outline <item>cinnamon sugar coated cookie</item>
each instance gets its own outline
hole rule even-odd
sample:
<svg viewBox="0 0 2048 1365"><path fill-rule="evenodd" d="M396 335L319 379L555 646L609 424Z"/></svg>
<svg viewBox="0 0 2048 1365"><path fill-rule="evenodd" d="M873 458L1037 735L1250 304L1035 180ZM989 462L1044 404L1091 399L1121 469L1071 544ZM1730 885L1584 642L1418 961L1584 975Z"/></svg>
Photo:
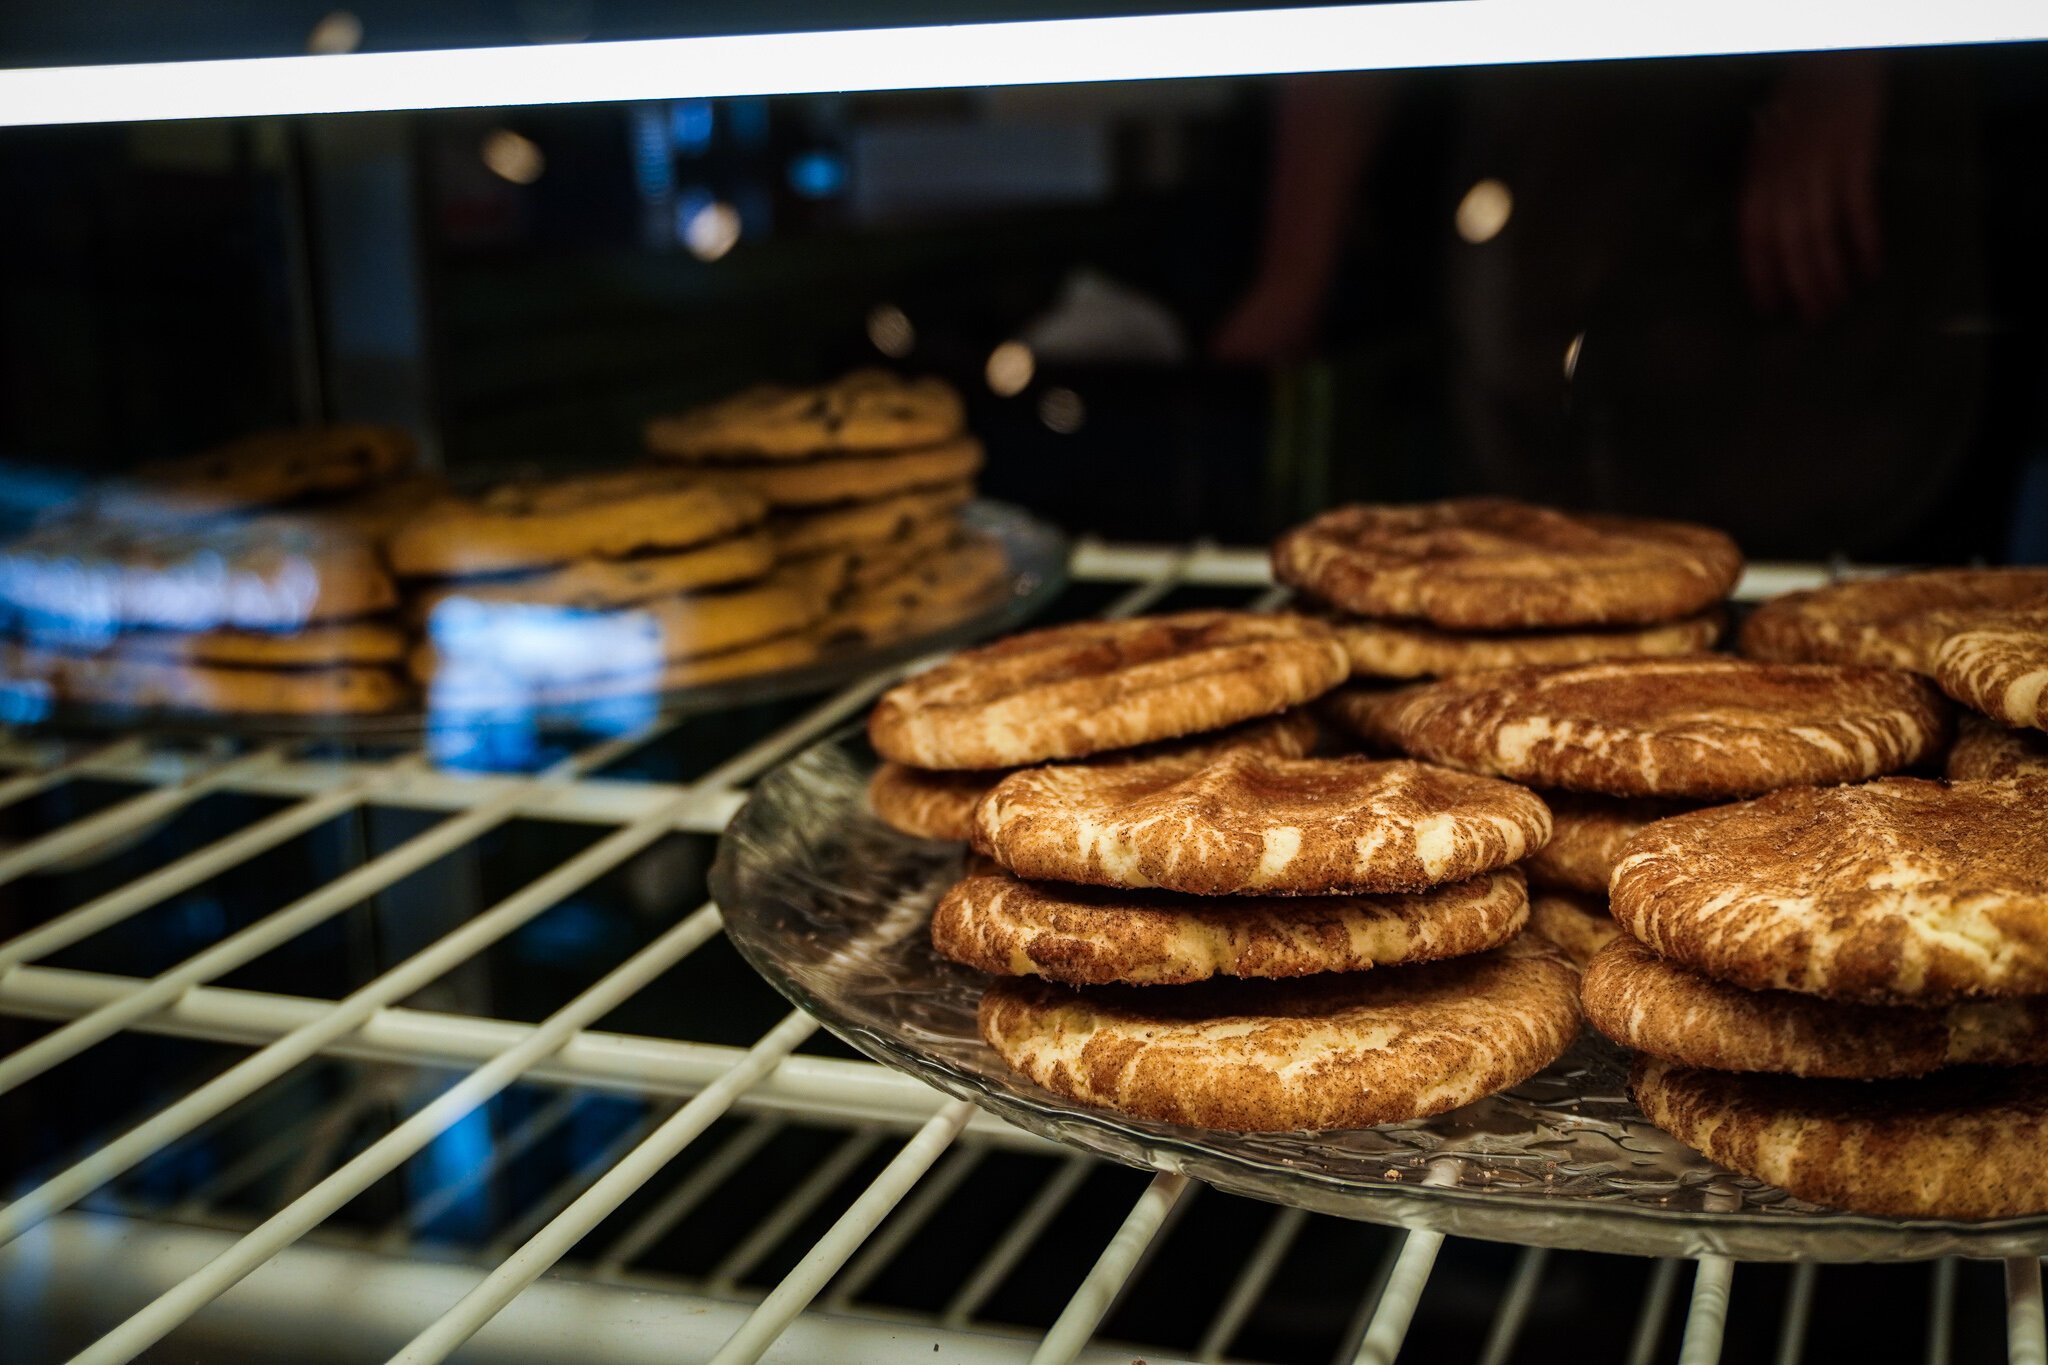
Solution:
<svg viewBox="0 0 2048 1365"><path fill-rule="evenodd" d="M1072 985L1180 985L1219 976L1273 978L1340 972L1463 956L1500 946L1520 933L1530 908L1522 875L1511 868L1413 894L1287 898L1205 898L1023 881L1004 873L969 876L947 891L933 914L932 937L937 952L963 964L999 975L1037 976Z"/></svg>
<svg viewBox="0 0 2048 1365"><path fill-rule="evenodd" d="M1616 516L1569 513L1499 498L1475 498L1409 505L1363 504L1337 508L1283 534L1273 546L1273 569L1278 580L1358 616L1416 618L1438 627L1462 630L1501 630L1647 624L1692 615L1724 599L1741 574L1742 556L1732 540L1719 531L1691 524Z"/></svg>
<svg viewBox="0 0 2048 1365"><path fill-rule="evenodd" d="M1349 674L1348 659L1328 628L1297 616L1210 611L1063 626L1021 634L959 655L894 687L882 697L869 718L869 734L877 753L896 762L937 769L1008 767L1092 754L1197 733L1284 710L1328 691Z"/></svg>
<svg viewBox="0 0 2048 1365"><path fill-rule="evenodd" d="M1778 1186L1802 1200L1856 1211L1902 1217L1984 1219L2048 1212L2048 1166L2038 1156L2048 1142L2048 1073L2032 1068L1962 1069L1913 1080L1865 1081L1819 1080L1689 1069L1654 1057L1638 1056L1631 1075L1630 1092L1649 1121L1728 1168Z"/></svg>
<svg viewBox="0 0 2048 1365"><path fill-rule="evenodd" d="M921 838L962 841L972 839L974 806L1012 770L928 770L887 762L878 767L869 784L869 801L877 816L894 829ZM1301 758L1314 750L1321 730L1309 711L1297 710L1215 732L1098 756L1096 763L1127 762L1169 757L1208 762L1238 750Z"/></svg>
<svg viewBox="0 0 2048 1365"><path fill-rule="evenodd" d="M1964 712L1958 719L1957 737L1946 759L1945 776L1951 780L1981 780L2025 776L2048 776L2048 735L2038 730L2012 730L1971 712Z"/></svg>
<svg viewBox="0 0 2048 1365"><path fill-rule="evenodd" d="M1761 605L1745 621L1739 637L1741 651L1748 656L1774 661L1866 664L1932 672L1931 655L1959 614L1979 614L1984 610L2048 605L2048 568L2009 568L2001 569L1944 569L1843 582L1782 595Z"/></svg>
<svg viewBox="0 0 2048 1365"><path fill-rule="evenodd" d="M1712 647L1726 625L1723 613L1716 609L1678 620L1649 626L1595 630L1460 634L1413 623L1334 616L1325 618L1348 650L1354 677L1416 678L1453 675L1527 665L1550 665L1636 657L1667 657L1701 653Z"/></svg>
<svg viewBox="0 0 2048 1365"><path fill-rule="evenodd" d="M1912 765L1940 752L1948 736L1948 704L1925 679L1888 669L1698 658L1604 663L1549 669L1520 669L1449 679L1391 691L1348 693L1330 700L1331 714L1365 738L1439 763L1550 787L1634 797L1726 798L1792 785L1857 781Z"/></svg>
<svg viewBox="0 0 2048 1365"><path fill-rule="evenodd" d="M1560 948L1573 963L1582 969L1606 946L1623 935L1605 908L1604 899L1546 890L1532 892L1528 927L1530 932L1541 936Z"/></svg>
<svg viewBox="0 0 2048 1365"><path fill-rule="evenodd" d="M1956 783L1893 778L1857 786L1788 789L1748 802L1691 812L1649 825L1626 844L1612 879L1610 909L1621 927L1668 959L1734 984L1754 989L1786 989L1868 1003L1944 1001L1971 997L2048 994L2048 778Z"/></svg>
<svg viewBox="0 0 2048 1365"><path fill-rule="evenodd" d="M1951 697L2004 724L2048 730L2048 610L1971 619L1941 641L1932 657L1933 672L1941 686Z"/></svg>
<svg viewBox="0 0 2048 1365"><path fill-rule="evenodd" d="M1166 760L1120 765L1056 765L1015 772L984 798L976 812L975 846L1019 876L1099 885L1166 889L1201 895L1252 893L1295 895L1413 891L1507 866L1543 844L1550 833L1549 811L1527 788L1408 761L1377 762L1359 758L1285 760L1237 753L1210 765Z"/></svg>
<svg viewBox="0 0 2048 1365"><path fill-rule="evenodd" d="M1539 793L1552 813L1552 839L1528 858L1525 866L1533 885L1596 896L1605 899L1614 865L1626 840L1648 824L1692 807L1679 803L1647 799L1626 799L1566 792Z"/></svg>
<svg viewBox="0 0 2048 1365"><path fill-rule="evenodd" d="M1513 1086L1553 1061L1577 1034L1576 971L1553 946L1526 934L1490 953L1380 972L1329 974L1289 981L1212 981L1173 989L1108 987L1082 992L1037 980L1006 978L993 982L979 1006L980 1033L1005 1062L1057 1095L1156 1121L1238 1131L1341 1130L1427 1117Z"/></svg>
<svg viewBox="0 0 2048 1365"><path fill-rule="evenodd" d="M1789 991L1749 990L1721 982L1661 958L1635 939L1622 935L1599 953L1584 973L1582 1000L1588 1022L1619 1044L1688 1066L1848 1079L1912 1077L1955 1065L2048 1065L2048 998L1972 1001L1932 1007L1847 1004Z"/></svg>

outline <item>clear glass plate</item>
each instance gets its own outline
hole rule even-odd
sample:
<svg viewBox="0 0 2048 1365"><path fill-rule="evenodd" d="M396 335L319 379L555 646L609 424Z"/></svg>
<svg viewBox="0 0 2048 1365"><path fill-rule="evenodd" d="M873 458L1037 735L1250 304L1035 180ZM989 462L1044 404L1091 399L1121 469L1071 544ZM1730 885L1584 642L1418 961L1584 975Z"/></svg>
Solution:
<svg viewBox="0 0 2048 1365"><path fill-rule="evenodd" d="M517 728L545 733L584 731L624 732L662 716L697 713L833 689L875 670L937 651L948 650L1016 628L1050 602L1065 587L1068 545L1061 532L1009 505L980 501L963 509L963 521L1000 541L1008 562L1008 576L952 625L886 645L841 649L799 666L684 689L555 706L436 711L412 710L360 715L293 716L211 713L123 706L59 704L46 715L19 721L17 725L86 730L151 729L166 733L230 734L266 738L308 737L373 741L416 741L423 733Z"/></svg>
<svg viewBox="0 0 2048 1365"><path fill-rule="evenodd" d="M875 761L860 732L851 729L800 754L762 780L723 838L711 882L728 931L741 953L784 995L862 1052L1043 1136L1129 1165L1183 1172L1220 1189L1345 1217L1530 1245L1664 1256L1723 1255L1752 1260L1886 1261L1951 1255L2006 1256L2048 1252L2048 1217L1967 1223L1889 1219L1823 1209L1722 1169L1645 1122L1625 1095L1623 1053L1588 1034L1560 1062L1516 1089L1428 1120L1334 1134L1237 1134L1151 1122L1074 1104L1011 1072L978 1038L974 1018L984 976L936 957L925 933L930 907L961 870L961 848L899 836L871 816L864 791Z"/></svg>

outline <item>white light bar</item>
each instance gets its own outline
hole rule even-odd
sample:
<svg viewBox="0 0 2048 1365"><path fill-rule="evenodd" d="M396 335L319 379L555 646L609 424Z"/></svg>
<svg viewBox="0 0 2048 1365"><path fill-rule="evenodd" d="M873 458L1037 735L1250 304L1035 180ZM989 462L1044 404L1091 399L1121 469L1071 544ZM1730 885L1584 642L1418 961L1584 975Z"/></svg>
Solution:
<svg viewBox="0 0 2048 1365"><path fill-rule="evenodd" d="M1866 0L1857 4L1796 0L1729 0L1683 5L1661 0L1432 0L1416 3L407 52L0 70L0 126L904 89L920 89L1990 43L2048 39L2048 5L2039 0Z"/></svg>

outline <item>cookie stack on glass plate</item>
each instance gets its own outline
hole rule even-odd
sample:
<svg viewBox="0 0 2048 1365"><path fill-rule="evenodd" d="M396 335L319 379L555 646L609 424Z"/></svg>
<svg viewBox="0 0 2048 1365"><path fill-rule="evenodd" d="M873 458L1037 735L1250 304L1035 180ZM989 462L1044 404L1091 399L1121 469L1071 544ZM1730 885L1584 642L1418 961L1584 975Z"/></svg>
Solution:
<svg viewBox="0 0 2048 1365"><path fill-rule="evenodd" d="M364 424L264 432L189 458L145 464L121 482L100 486L0 552L0 598L11 620L4 669L10 714L33 719L55 700L125 708L264 715L364 714L392 710L411 696L400 670L407 634L393 612L399 596L380 552L393 508L432 484L406 475L414 445L403 431Z"/></svg>
<svg viewBox="0 0 2048 1365"><path fill-rule="evenodd" d="M1876 664L1932 676L1949 695L1974 710L1965 714L1946 772L1952 780L2048 773L2048 625L2048 568L1938 570L1845 582L1780 596L1753 611L1739 635L1742 653L1756 658Z"/></svg>
<svg viewBox="0 0 2048 1365"><path fill-rule="evenodd" d="M1332 510L1280 536L1272 549L1275 576L1315 602L1347 647L1360 695L1375 686L1503 669L1687 656L1711 649L1726 624L1722 601L1740 575L1743 560L1736 545L1720 531L1685 523L1567 512L1503 499L1468 499L1412 505L1356 505ZM1666 811L1660 803L1579 792L1544 790L1556 823L1552 840L1527 862L1537 926L1582 960L1613 932L1600 908L1614 846L1629 830Z"/></svg>
<svg viewBox="0 0 2048 1365"><path fill-rule="evenodd" d="M1712 647L1726 623L1721 604L1740 576L1743 560L1735 542L1718 530L1686 523L1563 511L1505 499L1477 498L1408 505L1361 504L1333 509L1279 536L1271 551L1275 577L1316 604L1344 642L1356 677L1408 680L1516 666L1694 654Z"/></svg>
<svg viewBox="0 0 2048 1365"><path fill-rule="evenodd" d="M1900 1217L1989 1218L2048 1212L2048 996L2048 777L1949 782L1894 777L1853 787L1787 789L1754 801L1695 812L1650 825L1626 843L1612 885L1613 914L1629 934L1596 956L1583 982L1587 1015L1601 1031L1638 1051L1630 1088L1647 1118L1717 1161L1815 1202Z"/></svg>
<svg viewBox="0 0 2048 1365"><path fill-rule="evenodd" d="M612 697L632 698L807 662L817 649L810 635L838 584L777 564L763 501L748 490L676 469L636 469L497 486L475 497L445 497L413 515L389 542L392 567L410 583L427 636L410 663L434 707L454 710L556 706Z"/></svg>
<svg viewBox="0 0 2048 1365"><path fill-rule="evenodd" d="M1513 864L1548 836L1548 812L1527 789L1416 763L1292 756L1239 734L1191 744L1185 737L1299 704L1336 684L1349 668L1328 628L1302 618L1213 612L1055 628L966 653L886 694L869 722L875 748L908 771L976 770L981 793L967 822L980 860L937 906L931 936L939 953L997 976L980 1007L981 1034L1012 1068L1065 1097L1159 1121L1242 1131L1356 1128L1439 1113L1519 1082L1558 1056L1576 1031L1575 970L1545 939L1523 934L1527 887ZM889 793L904 779L884 776L874 790Z"/></svg>
<svg viewBox="0 0 2048 1365"><path fill-rule="evenodd" d="M1718 655L1498 670L1388 690L1346 690L1328 701L1327 714L1369 745L1532 785L1545 793L1556 823L1552 842L1529 860L1530 877L1578 896L1581 910L1596 917L1623 843L1649 823L1707 803L1750 796L1784 787L1857 781L1910 767L1940 753L1948 735L1947 704L1927 681L1893 670L1858 666L1770 664Z"/></svg>
<svg viewBox="0 0 2048 1365"><path fill-rule="evenodd" d="M959 512L973 496L973 478L983 462L982 446L967 430L959 394L937 379L906 380L882 370L863 369L817 387L758 386L688 413L653 418L644 429L647 448L658 459L681 463L752 490L774 510L768 528L783 563L822 566L814 571L843 580L819 636L824 644L877 643L906 637L956 618L990 595L1006 572L1001 546L964 528Z"/></svg>

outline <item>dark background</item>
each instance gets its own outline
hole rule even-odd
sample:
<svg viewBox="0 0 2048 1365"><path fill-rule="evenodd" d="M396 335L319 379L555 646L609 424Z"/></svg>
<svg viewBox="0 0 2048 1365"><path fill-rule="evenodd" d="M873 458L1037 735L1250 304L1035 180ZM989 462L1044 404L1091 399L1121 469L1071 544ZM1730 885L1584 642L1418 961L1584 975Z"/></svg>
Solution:
<svg viewBox="0 0 2048 1365"><path fill-rule="evenodd" d="M1312 356L1283 366L1222 367L1204 359L1207 338L1253 274L1274 87L1264 80L0 130L0 446L19 505L34 505L65 479L200 447L258 425L335 415L393 418L421 426L452 469L558 466L631 457L645 416L764 378L803 380L890 359L959 383L992 453L986 488L1079 530L1130 538L1255 540L1333 500L1489 491L1719 522L1758 556L1925 562L2040 558L2043 420L2048 63L2037 47L1893 53L1881 180L1887 244L1883 274L1822 323L1756 315L1741 291L1733 216L1743 141L1773 63L1754 58L1406 74ZM326 5L121 5L0 13L0 60L12 65L302 52ZM356 6L363 50L853 24L846 6L533 2ZM1043 360L1024 392L1000 396L983 380L987 355L1048 310L1078 268L1144 294L1175 317L1188 347L1174 364ZM1461 195L1481 175L1513 186L1516 215L1498 238L1474 246L1450 230ZM684 226L705 203L738 214L740 240L715 261L692 254ZM487 170L479 148L507 131L543 154L539 179L517 185ZM884 357L868 335L875 309L901 310L917 336L906 356ZM959 17L928 3L858 7L862 25ZM1048 17L1079 6L1018 3L976 17ZM1584 339L1569 378L1559 361L1574 334Z"/></svg>

